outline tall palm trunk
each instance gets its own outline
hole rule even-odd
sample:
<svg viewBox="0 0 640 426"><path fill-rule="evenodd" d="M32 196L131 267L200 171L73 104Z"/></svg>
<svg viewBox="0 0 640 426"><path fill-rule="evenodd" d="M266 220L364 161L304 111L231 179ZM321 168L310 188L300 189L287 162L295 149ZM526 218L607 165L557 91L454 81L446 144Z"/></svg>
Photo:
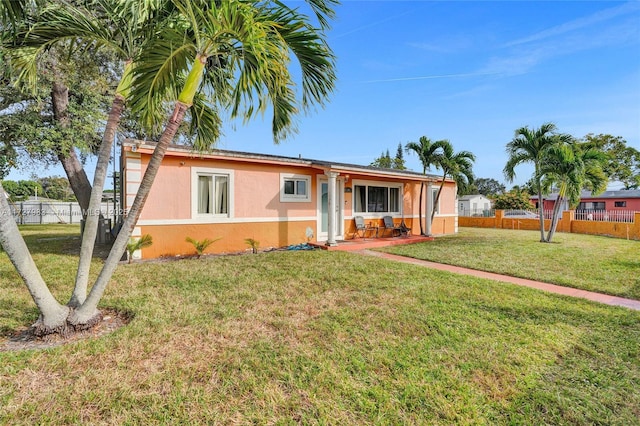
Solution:
<svg viewBox="0 0 640 426"><path fill-rule="evenodd" d="M84 303L71 314L68 320L71 325L90 327L101 317L97 307L106 287L126 249L127 245L135 227L168 147L174 138L187 110L191 107L194 97L198 90L207 60L206 55L198 55L193 63L173 111L151 157L133 203L125 219L116 239L97 279Z"/></svg>
<svg viewBox="0 0 640 426"><path fill-rule="evenodd" d="M539 221L540 233L541 237L540 242L546 242L545 234L544 201L542 197L543 196L542 191L542 187L541 180L539 176L539 167L537 163L535 166L535 171L536 181L538 193L538 207Z"/></svg>
<svg viewBox="0 0 640 426"><path fill-rule="evenodd" d="M556 230L559 219L560 209L565 200L566 189L566 185L564 182L561 186L557 199L555 200L553 212L549 231L545 240L547 242L551 242Z"/></svg>
<svg viewBox="0 0 640 426"><path fill-rule="evenodd" d="M175 106L174 111L154 150L135 198L126 218L97 279L84 303L70 315L69 322L74 325L83 325L90 326L95 322L94 318L99 318L98 304L106 287L126 249L128 243L150 191L154 180L169 145L173 140L188 108L188 104L178 101Z"/></svg>
<svg viewBox="0 0 640 426"><path fill-rule="evenodd" d="M101 218L100 207L104 185L107 174L110 155L127 97L129 95L132 81L133 60L126 60L122 77L116 91L108 117L97 161L92 192L89 207L89 213L86 219L74 290L68 305L74 307L78 307L85 301L88 283L89 273L94 246L98 228L98 223Z"/></svg>
<svg viewBox="0 0 640 426"><path fill-rule="evenodd" d="M19 230L11 212L3 187L0 182L0 243L12 263L25 283L32 297L40 312L40 317L35 325L35 334L47 334L63 330L66 325L66 320L69 313L69 308L58 303L49 290L38 270Z"/></svg>
<svg viewBox="0 0 640 426"><path fill-rule="evenodd" d="M85 223L74 290L68 305L74 307L78 307L85 301L90 268L100 217L100 206L109 163L110 155L125 102L125 97L118 93L115 96L110 110L97 161L92 191Z"/></svg>

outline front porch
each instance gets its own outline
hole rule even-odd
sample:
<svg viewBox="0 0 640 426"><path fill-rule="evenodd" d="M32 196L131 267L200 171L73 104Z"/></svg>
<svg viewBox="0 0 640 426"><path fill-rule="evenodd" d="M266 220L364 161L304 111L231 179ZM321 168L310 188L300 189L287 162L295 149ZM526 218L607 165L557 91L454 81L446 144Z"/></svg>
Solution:
<svg viewBox="0 0 640 426"><path fill-rule="evenodd" d="M393 237L371 238L360 238L345 240L341 240L337 241L337 245L329 246L324 242L309 243L311 246L331 251L355 251L376 248L407 244L412 244L430 241L434 241L434 237L415 235L410 235L405 237Z"/></svg>

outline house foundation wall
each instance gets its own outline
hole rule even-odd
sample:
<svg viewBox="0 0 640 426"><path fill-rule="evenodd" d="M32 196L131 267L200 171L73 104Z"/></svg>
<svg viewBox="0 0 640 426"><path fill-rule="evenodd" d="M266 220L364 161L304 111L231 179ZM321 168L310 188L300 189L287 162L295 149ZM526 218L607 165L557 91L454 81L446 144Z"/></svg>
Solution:
<svg viewBox="0 0 640 426"><path fill-rule="evenodd" d="M250 251L252 247L244 240L251 238L259 243L259 250L288 246L307 242L306 232L308 227L315 229L315 221L309 220L305 221L293 221L233 223L196 224L156 225L140 225L142 235L147 234L151 235L153 239L153 244L142 250L142 258L148 259L153 258L183 256L195 254L195 247L190 243L185 241L189 237L195 240L202 240L206 238L217 241L210 245L205 252L218 254Z"/></svg>

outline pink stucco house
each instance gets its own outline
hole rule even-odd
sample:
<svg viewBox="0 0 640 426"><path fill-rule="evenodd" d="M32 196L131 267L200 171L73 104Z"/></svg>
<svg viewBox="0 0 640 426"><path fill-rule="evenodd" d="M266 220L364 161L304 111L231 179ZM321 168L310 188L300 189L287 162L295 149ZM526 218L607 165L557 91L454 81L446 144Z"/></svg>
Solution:
<svg viewBox="0 0 640 426"><path fill-rule="evenodd" d="M257 240L261 247L279 247L306 242L318 242L331 246L354 237L354 216L362 216L369 225L381 225L383 216L392 216L397 225L403 220L415 235L419 233L418 202L421 182L425 182L427 192L432 194L424 209L436 208L436 216L429 232L434 235L457 233L456 183L447 179L438 206L433 206L433 198L442 178L418 173L315 160L221 150L199 153L183 146L170 146L166 154L134 232L134 236L149 234L153 237L153 245L143 250L137 257L150 258L193 253L193 246L185 241L186 237L220 239L210 247L209 252L236 252L248 249L246 238ZM127 140L122 149L123 205L125 212L132 203L156 143Z"/></svg>

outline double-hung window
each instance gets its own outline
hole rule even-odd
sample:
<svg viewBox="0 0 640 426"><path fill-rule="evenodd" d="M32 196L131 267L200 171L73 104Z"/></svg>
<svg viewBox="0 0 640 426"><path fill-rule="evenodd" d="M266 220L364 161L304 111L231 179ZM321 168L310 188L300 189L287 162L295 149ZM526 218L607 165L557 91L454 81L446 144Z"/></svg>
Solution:
<svg viewBox="0 0 640 426"><path fill-rule="evenodd" d="M433 188L432 191L433 208L435 212L435 214L439 214L440 213L439 202L441 200L437 200L438 196L438 193L439 189L437 188ZM477 204L474 203L474 211L477 207Z"/></svg>
<svg viewBox="0 0 640 426"><path fill-rule="evenodd" d="M310 202L311 200L310 194L311 190L310 185L311 181L311 177L306 175L286 174L284 173L280 175L280 202Z"/></svg>
<svg viewBox="0 0 640 426"><path fill-rule="evenodd" d="M232 200L232 187L233 175L232 171L215 169L199 168L194 168L192 180L193 212L199 217L218 217L223 218L231 216Z"/></svg>
<svg viewBox="0 0 640 426"><path fill-rule="evenodd" d="M401 205L400 198L401 186L397 185L380 183L372 183L368 184L362 183L354 183L353 198L354 211L358 213L399 213Z"/></svg>

